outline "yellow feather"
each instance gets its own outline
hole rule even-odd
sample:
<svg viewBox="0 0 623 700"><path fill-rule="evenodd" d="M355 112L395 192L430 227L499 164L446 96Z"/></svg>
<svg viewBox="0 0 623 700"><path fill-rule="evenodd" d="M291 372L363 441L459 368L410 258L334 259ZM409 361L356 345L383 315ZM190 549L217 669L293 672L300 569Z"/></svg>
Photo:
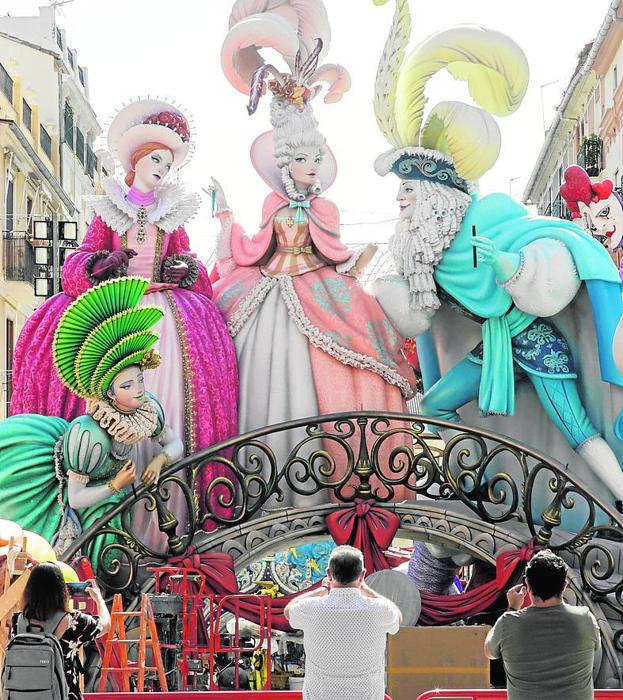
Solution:
<svg viewBox="0 0 623 700"><path fill-rule="evenodd" d="M432 109L421 135L421 146L439 151L451 155L458 175L466 179L475 180L479 178L492 167L499 155L501 144L501 135L496 121L486 112L479 108L459 102L441 102Z"/></svg>
<svg viewBox="0 0 623 700"><path fill-rule="evenodd" d="M466 81L471 96L477 104L489 113L501 116L510 114L519 107L527 89L529 71L526 57L520 47L509 37L499 32L475 26L459 26L436 34L428 38L413 50L405 62L398 78L396 102L396 123L403 145L420 145L420 135L426 101L425 88L430 78L445 67L456 79Z"/></svg>

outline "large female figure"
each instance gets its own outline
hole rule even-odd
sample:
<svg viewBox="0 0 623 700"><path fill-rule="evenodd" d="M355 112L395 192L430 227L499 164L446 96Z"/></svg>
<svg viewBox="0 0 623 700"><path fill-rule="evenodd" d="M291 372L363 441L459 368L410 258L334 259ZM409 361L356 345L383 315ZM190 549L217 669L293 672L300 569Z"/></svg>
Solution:
<svg viewBox="0 0 623 700"><path fill-rule="evenodd" d="M323 76L331 78L334 100L348 87L348 74L340 67L315 69L323 46L320 40L304 62L299 52L292 75L278 73L266 86L272 91L271 122L275 130L258 136L250 150L254 167L271 190L264 202L259 233L249 238L228 209L222 189L216 183L216 202L223 230L217 251L217 268L221 279L215 284L215 301L225 315L237 349L241 382L239 402L241 432L280 421L356 409L372 409L404 412L413 374L400 353L403 341L374 298L366 293L356 278L376 249L371 245L355 252L340 242L339 211L334 203L320 195L333 183L336 173L335 159L318 128L309 101L318 89L313 84ZM269 11L260 17L242 18L233 25L223 47L224 71L234 86L245 88L240 66L250 68L252 60L238 61L272 35L272 48L279 48L277 38L271 34L275 19ZM283 459L300 437L291 432L271 437L271 445ZM264 66L245 87L251 94L250 112L254 111L264 87ZM313 43L302 26L299 37L291 30L300 52ZM315 15L314 36L322 35L323 15ZM315 12L323 3L313 2Z"/></svg>
<svg viewBox="0 0 623 700"><path fill-rule="evenodd" d="M151 328L162 319L164 312L158 305L139 305L150 282L136 277L125 277L103 283L88 291L70 305L61 318L53 339L53 365L63 386L75 396L86 400L86 413L69 422L58 417L33 414L15 415L0 423L0 498L3 516L40 535L54 544L60 555L78 535L126 497L128 488L140 473L143 484L154 485L162 469L183 455L183 443L171 426L158 398L146 391L143 373L158 366L159 356L151 347L159 337ZM93 541L87 553L94 566L101 562L100 555L114 540L109 534ZM156 521L151 513L150 532L142 540L148 545L162 550ZM146 445L154 456L145 462ZM120 517L116 516L110 525L120 527Z"/></svg>
<svg viewBox="0 0 623 700"><path fill-rule="evenodd" d="M199 204L197 195L186 195L175 184L163 184L170 172L180 167L188 154L190 142L189 125L181 112L167 102L143 100L128 105L119 112L111 124L108 135L109 148L124 170L127 188L112 178L104 180L105 195L92 198L90 202L94 217L81 245L64 263L62 274L63 291L42 305L27 322L17 344L11 412L54 415L70 420L84 412L84 402L60 382L53 367L51 356L52 339L60 317L72 300L101 281L125 275L141 275L151 281L144 302L163 309L163 318L159 325L159 350L167 359L166 370L158 369L147 378L147 390L157 395L175 432L183 437L185 453L189 454L237 433L236 401L237 391L236 355L224 321L212 300L212 289L205 269L191 252L184 225L196 212ZM144 460L149 460L151 448L146 444ZM204 470L203 481L210 474Z"/></svg>

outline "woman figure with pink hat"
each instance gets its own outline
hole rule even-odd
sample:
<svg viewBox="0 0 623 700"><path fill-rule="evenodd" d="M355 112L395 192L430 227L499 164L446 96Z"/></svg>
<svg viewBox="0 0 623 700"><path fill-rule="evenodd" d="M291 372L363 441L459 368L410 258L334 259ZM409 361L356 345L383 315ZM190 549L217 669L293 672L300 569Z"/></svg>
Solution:
<svg viewBox="0 0 623 700"><path fill-rule="evenodd" d="M331 84L325 102L337 101L351 84L347 71L338 65L317 66L327 49L330 33L325 8L320 0L282 3L274 12L263 12L265 3L236 2L232 11L229 31L221 54L226 77L240 91L251 96L248 111L252 114L267 87L273 94L270 116L274 130L260 135L251 146L252 165L271 190L264 202L259 232L250 238L234 220L220 185L214 180L215 201L222 228L217 250L217 269L220 279L215 284L215 301L225 316L236 346L240 374L239 419L242 432L285 420L359 409L406 412L405 398L411 396L414 375L401 353L403 341L374 298L365 292L357 278L377 250L373 245L354 251L341 242L338 207L320 194L332 184L336 175L336 161L318 128L310 103L324 79ZM286 458L294 445L306 434L289 431L269 436L267 442L281 460ZM290 64L291 74L282 73L263 63L258 48L275 48ZM279 505L297 504L297 495L290 493L279 499ZM340 480L344 474L337 465L330 481ZM331 441L325 441L326 450L332 450Z"/></svg>
<svg viewBox="0 0 623 700"><path fill-rule="evenodd" d="M189 154L190 136L189 124L180 110L165 101L146 99L127 105L115 116L108 133L108 147L125 172L125 185L110 177L104 181L104 195L90 198L93 218L81 246L66 259L62 271L63 292L52 297L31 316L20 335L16 349L11 414L32 413L55 415L70 420L84 413L84 402L62 385L53 367L51 350L54 333L62 313L75 298L103 280L126 275L137 275L152 280L143 303L161 306L165 313L157 329L160 335L159 350L167 360L166 369L160 368L146 376L146 389L158 396L173 431L184 438L185 454L190 454L237 433L237 371L235 350L222 315L213 302L211 285L205 268L190 251L185 225L201 204L197 195L184 193L176 184L166 182L168 174L180 167ZM214 472L204 470L203 487ZM152 456L146 454L146 465Z"/></svg>

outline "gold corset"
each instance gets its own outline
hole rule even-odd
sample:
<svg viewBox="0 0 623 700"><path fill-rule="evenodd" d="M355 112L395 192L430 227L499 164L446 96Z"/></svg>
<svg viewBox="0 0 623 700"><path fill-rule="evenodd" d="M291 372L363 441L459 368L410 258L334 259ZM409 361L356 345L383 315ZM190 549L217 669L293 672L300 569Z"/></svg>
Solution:
<svg viewBox="0 0 623 700"><path fill-rule="evenodd" d="M307 222L295 223L292 218L286 218L276 217L274 223L274 233L277 246L275 252L267 264L261 268L263 273L268 276L286 275L295 276L321 268L326 264L315 254Z"/></svg>

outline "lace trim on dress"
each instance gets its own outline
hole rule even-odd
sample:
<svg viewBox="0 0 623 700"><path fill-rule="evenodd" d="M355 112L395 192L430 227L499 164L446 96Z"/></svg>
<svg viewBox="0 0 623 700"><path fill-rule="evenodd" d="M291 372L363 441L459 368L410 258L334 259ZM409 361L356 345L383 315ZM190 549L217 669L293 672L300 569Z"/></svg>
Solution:
<svg viewBox="0 0 623 700"><path fill-rule="evenodd" d="M390 367L367 355L350 350L341 346L309 321L305 313L289 276L281 276L277 278L281 293L291 318L301 333L303 333L311 343L344 364L358 368L375 372L389 383L398 387L406 398L410 398L413 394L413 390L406 379Z"/></svg>
<svg viewBox="0 0 623 700"><path fill-rule="evenodd" d="M114 408L108 401L100 399L87 399L86 412L117 442L128 445L135 444L153 436L158 427L158 415L151 401L147 398L142 406L130 414L123 413Z"/></svg>
<svg viewBox="0 0 623 700"><path fill-rule="evenodd" d="M228 329L232 337L236 336L249 318L264 300L279 278L275 277L264 277L251 291L239 305L235 312L232 315L228 323Z"/></svg>
<svg viewBox="0 0 623 700"><path fill-rule="evenodd" d="M335 269L339 273L344 274L349 272L356 264L362 255L366 250L368 246L362 246L354 250L350 258L343 263L338 264Z"/></svg>
<svg viewBox="0 0 623 700"><path fill-rule="evenodd" d="M508 280L504 282L496 281L497 285L502 288L507 289L513 285L519 278L522 274L524 270L526 265L526 261L525 254L521 251L519 252L520 260L519 265L517 269L513 274Z"/></svg>
<svg viewBox="0 0 623 700"><path fill-rule="evenodd" d="M183 225L198 212L201 201L197 194L187 194L180 188L172 183L161 186L158 190L156 203L147 210L147 221L167 233L171 233ZM102 183L106 194L88 197L86 201L87 208L102 219L110 228L120 234L125 234L135 222L139 206L133 204L126 199L126 192L122 185L113 178L105 178Z"/></svg>

